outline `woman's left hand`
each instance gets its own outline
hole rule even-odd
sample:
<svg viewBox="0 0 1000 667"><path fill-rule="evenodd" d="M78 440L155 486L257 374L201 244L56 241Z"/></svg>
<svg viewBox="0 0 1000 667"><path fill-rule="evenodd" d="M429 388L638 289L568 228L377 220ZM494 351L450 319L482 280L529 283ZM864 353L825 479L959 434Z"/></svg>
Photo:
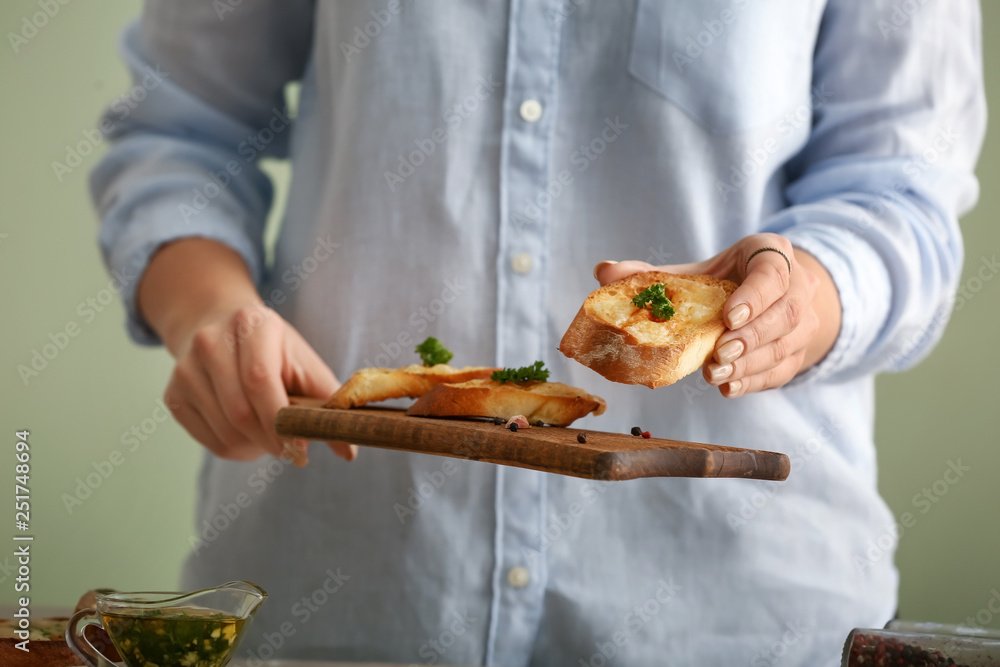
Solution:
<svg viewBox="0 0 1000 667"><path fill-rule="evenodd" d="M636 261L602 262L595 267L595 275L603 285L639 272L658 271L680 274L707 274L741 283L723 307L724 319L728 329L720 338L712 355L703 367L703 375L710 384L720 387L722 395L730 398L785 385L799 373L819 362L833 346L840 329L841 309L836 287L824 267L811 255L792 246L789 240L776 234L755 234L744 238L711 259L691 264L656 266ZM765 250L757 253L762 247L781 251Z"/></svg>

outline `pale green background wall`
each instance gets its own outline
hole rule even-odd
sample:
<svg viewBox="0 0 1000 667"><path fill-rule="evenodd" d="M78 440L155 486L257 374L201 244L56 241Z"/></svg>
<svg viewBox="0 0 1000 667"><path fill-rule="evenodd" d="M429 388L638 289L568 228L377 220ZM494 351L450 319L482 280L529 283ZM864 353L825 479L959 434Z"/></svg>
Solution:
<svg viewBox="0 0 1000 667"><path fill-rule="evenodd" d="M85 191L86 177L103 146L59 183L50 165L93 129L101 108L130 85L115 52L118 33L139 3L116 0L70 2L14 55L6 33L21 30L22 18L39 10L35 2L19 0L0 3L0 78L4 103L0 128L0 432L0 536L13 532L11 473L13 432L23 428L31 429L34 554L32 576L33 601L40 604L71 604L81 591L102 585L125 589L174 589L190 532L199 448L171 421L161 424L134 453L120 443L123 433L151 418L172 366L165 352L138 348L126 342L118 300L92 317L77 307L88 299L101 299L108 283L95 246L96 223ZM981 289L955 316L942 343L928 360L913 372L880 378L878 434L881 489L897 516L910 511L917 521L903 536L898 562L902 572L901 608L905 617L955 622L985 609L994 588L1000 590L1000 459L997 378L1000 373L997 334L1000 281L983 282ZM983 191L979 208L963 221L967 253L965 281L972 280L984 259L1000 254L1000 131L989 134L979 171ZM1000 4L985 6L987 84L992 108L1000 108ZM26 387L15 370L71 322L79 326L79 334ZM70 515L61 499L115 450L123 450L124 462ZM923 515L912 497L942 478L949 461L959 461L972 469ZM10 548L0 546L0 605L14 600L13 583L3 568ZM283 166L270 166L280 180L288 176ZM1000 615L992 615L990 625L1000 629Z"/></svg>

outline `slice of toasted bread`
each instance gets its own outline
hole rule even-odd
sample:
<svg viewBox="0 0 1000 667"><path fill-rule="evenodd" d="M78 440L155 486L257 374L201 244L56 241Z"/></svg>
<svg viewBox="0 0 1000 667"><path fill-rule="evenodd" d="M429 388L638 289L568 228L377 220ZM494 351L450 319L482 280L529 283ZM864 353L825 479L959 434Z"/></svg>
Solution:
<svg viewBox="0 0 1000 667"><path fill-rule="evenodd" d="M446 364L438 364L430 367L414 364L397 369L377 368L363 368L355 372L331 397L324 406L328 408L349 408L362 406L366 403L404 397L415 398L422 396L435 386L444 382L462 382L479 378L487 378L498 368L468 366L457 369Z"/></svg>
<svg viewBox="0 0 1000 667"><path fill-rule="evenodd" d="M712 353L716 343L726 328L722 318L723 306L736 287L735 283L706 275L680 275L657 272L647 272L633 275L600 288L589 295L562 339L559 348L566 356L573 358L612 381L628 384L639 384L654 388L671 384L699 368ZM654 321L648 308L638 309L631 301L639 292L656 283L662 283L675 309L675 315L666 321Z"/></svg>
<svg viewBox="0 0 1000 667"><path fill-rule="evenodd" d="M29 626L24 628L18 624L18 619L0 619L0 663L6 667L67 667L80 664L80 660L66 643L65 631L69 618L32 618ZM24 642L14 631L26 629L29 634L29 643L21 645L30 647L28 651L17 648L18 644Z"/></svg>
<svg viewBox="0 0 1000 667"><path fill-rule="evenodd" d="M21 625L22 619L0 619L0 664L4 667L67 667L81 664L80 659L67 644L65 637L66 628L70 619L66 617L39 618L32 616L28 622L27 628ZM121 659L114 646L103 627L97 626L86 628L86 637L99 651L117 664ZM96 594L104 592L112 592L111 589L99 589L89 591L80 598L73 613L96 606ZM28 651L17 647L24 641L16 631L28 631ZM107 661L102 660L101 665L108 665Z"/></svg>
<svg viewBox="0 0 1000 667"><path fill-rule="evenodd" d="M412 416L453 417L498 417L508 420L517 415L524 415L531 424L540 421L555 426L567 426L577 419L591 413L600 416L606 409L605 401L580 389L558 382L501 383L490 379L478 379L465 382L441 384L435 387L418 400L406 413Z"/></svg>

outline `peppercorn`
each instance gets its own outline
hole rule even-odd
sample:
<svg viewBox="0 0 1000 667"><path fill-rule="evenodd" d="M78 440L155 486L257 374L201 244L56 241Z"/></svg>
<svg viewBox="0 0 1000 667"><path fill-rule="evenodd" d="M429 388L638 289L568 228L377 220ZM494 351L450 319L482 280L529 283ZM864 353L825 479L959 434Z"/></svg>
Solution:
<svg viewBox="0 0 1000 667"><path fill-rule="evenodd" d="M543 421L541 420L536 420L533 425L536 427L541 427L545 425Z"/></svg>
<svg viewBox="0 0 1000 667"><path fill-rule="evenodd" d="M494 425L502 425L506 422L505 421L502 417L494 417L493 420Z"/></svg>
<svg viewBox="0 0 1000 667"><path fill-rule="evenodd" d="M587 437L585 433L578 433L577 436L577 441L582 444L586 443L587 441Z"/></svg>
<svg viewBox="0 0 1000 667"><path fill-rule="evenodd" d="M916 667L958 667L953 659L936 650L928 650L915 646L905 644L894 638L884 638L877 636L858 633L855 636L848 653L848 665L852 667L861 666L894 665L898 664Z"/></svg>
<svg viewBox="0 0 1000 667"><path fill-rule="evenodd" d="M509 427L509 429L513 432L517 432L518 428L518 426L516 422L510 422Z"/></svg>
<svg viewBox="0 0 1000 667"><path fill-rule="evenodd" d="M642 433L642 428L638 426L633 426L631 430L631 434L634 436L640 436Z"/></svg>

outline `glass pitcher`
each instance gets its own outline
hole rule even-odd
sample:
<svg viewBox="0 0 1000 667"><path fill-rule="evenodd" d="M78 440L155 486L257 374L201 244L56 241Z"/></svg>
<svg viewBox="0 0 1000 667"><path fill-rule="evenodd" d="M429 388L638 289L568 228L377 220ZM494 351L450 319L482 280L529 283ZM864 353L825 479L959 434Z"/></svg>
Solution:
<svg viewBox="0 0 1000 667"><path fill-rule="evenodd" d="M127 667L146 667L150 665L189 665L193 667L222 667L229 662L253 616L268 595L264 590L250 582L236 581L213 588L187 593L120 593L98 594L95 609L85 609L75 614L67 625L66 642L87 665L102 667L112 664L83 634L89 625L100 625L106 631Z"/></svg>

